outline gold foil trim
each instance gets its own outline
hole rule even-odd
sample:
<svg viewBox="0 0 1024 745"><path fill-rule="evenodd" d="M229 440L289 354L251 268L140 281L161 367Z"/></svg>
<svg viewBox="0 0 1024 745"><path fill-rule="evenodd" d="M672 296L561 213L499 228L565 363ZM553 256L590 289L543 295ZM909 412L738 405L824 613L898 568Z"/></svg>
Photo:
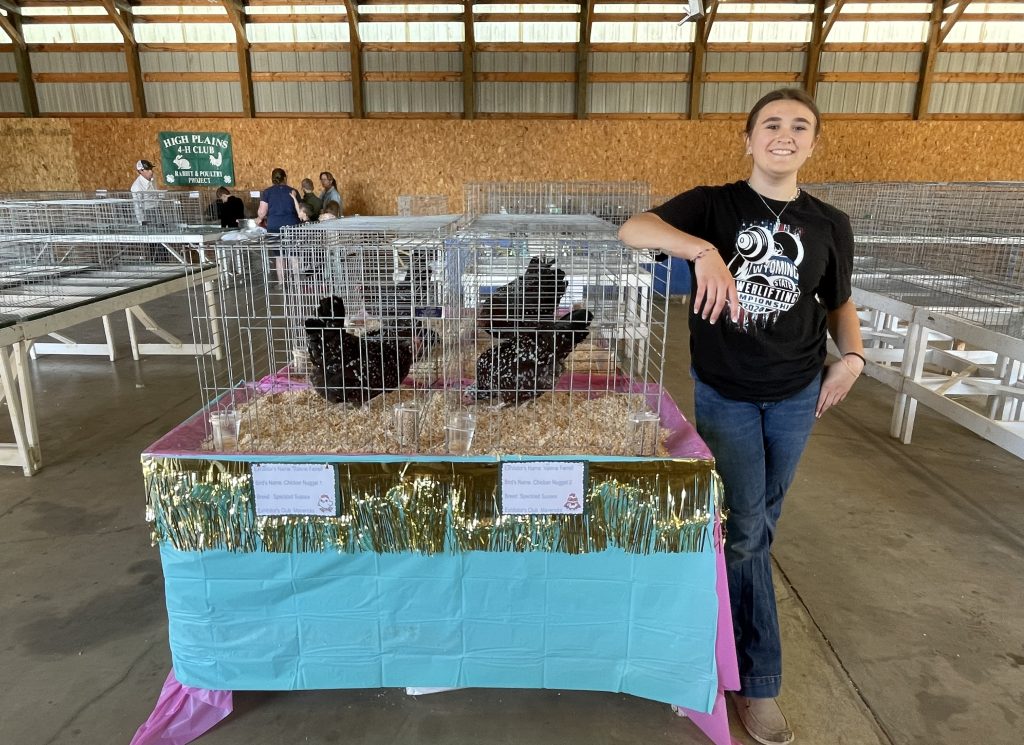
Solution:
<svg viewBox="0 0 1024 745"><path fill-rule="evenodd" d="M248 463L148 458L142 460L153 543L167 543L179 550L221 549L240 552L413 552L432 554L484 550L488 551L590 553L615 548L638 554L705 551L715 510L720 506L721 484L709 461L665 459L645 461L588 461L590 485L584 515L502 515L500 511L500 464L449 461L389 463L379 462L342 462L337 464L342 506L339 516L257 517Z"/></svg>

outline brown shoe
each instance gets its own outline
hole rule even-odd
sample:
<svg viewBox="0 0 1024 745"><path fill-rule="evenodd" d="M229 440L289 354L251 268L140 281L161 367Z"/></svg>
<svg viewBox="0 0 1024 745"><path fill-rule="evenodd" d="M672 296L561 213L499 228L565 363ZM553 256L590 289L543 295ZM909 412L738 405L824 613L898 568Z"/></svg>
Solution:
<svg viewBox="0 0 1024 745"><path fill-rule="evenodd" d="M794 734L790 728L786 719L775 698L748 698L734 694L733 699L741 722L752 738L763 745L786 745L794 741Z"/></svg>

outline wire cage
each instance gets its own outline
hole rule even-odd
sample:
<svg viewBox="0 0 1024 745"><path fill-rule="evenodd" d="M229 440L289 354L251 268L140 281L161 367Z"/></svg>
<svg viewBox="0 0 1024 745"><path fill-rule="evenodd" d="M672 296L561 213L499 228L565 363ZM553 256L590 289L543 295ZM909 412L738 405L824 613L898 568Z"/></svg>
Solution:
<svg viewBox="0 0 1024 745"><path fill-rule="evenodd" d="M650 255L631 251L615 239L614 227L586 215L594 230L576 232L535 226L524 234L522 224L461 227L456 216L347 219L283 230L279 258L263 247L264 256L250 264L264 267L264 277L224 289L216 316L224 332L224 358L199 357L199 376L206 411L235 410L239 421L239 448L248 452L445 453L561 453L656 454L664 361L667 297L654 283ZM209 342L211 320L197 290L190 301L198 343ZM283 269L284 286L276 285L277 268Z"/></svg>
<svg viewBox="0 0 1024 745"><path fill-rule="evenodd" d="M448 204L448 197L444 195L399 195L397 199L397 215L404 216L442 215L449 213Z"/></svg>
<svg viewBox="0 0 1024 745"><path fill-rule="evenodd" d="M803 188L849 214L855 237L855 286L911 304L951 315L1017 338L1024 338L1024 183L837 183L807 185Z"/></svg>
<svg viewBox="0 0 1024 745"><path fill-rule="evenodd" d="M124 241L111 242L66 235L4 237L0 242L0 319L26 319L146 285L181 274L184 268L172 255L147 243Z"/></svg>
<svg viewBox="0 0 1024 745"><path fill-rule="evenodd" d="M79 235L118 234L173 234L196 230L219 224L217 216L215 191L207 189L201 191L101 192L72 198L55 198L37 199L31 194L6 195L0 202L0 232L11 234L75 234Z"/></svg>
<svg viewBox="0 0 1024 745"><path fill-rule="evenodd" d="M618 227L630 217L651 207L651 186L644 182L623 181L619 182L553 182L487 182L467 183L464 188L466 216L471 218L484 214L559 214L594 215Z"/></svg>

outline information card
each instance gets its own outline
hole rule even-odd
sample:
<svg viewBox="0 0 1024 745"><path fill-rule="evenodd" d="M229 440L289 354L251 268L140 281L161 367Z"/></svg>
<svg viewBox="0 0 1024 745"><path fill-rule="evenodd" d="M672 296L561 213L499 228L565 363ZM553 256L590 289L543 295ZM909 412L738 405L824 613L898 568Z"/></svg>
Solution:
<svg viewBox="0 0 1024 745"><path fill-rule="evenodd" d="M334 465L328 464L254 463L251 470L257 516L302 515L337 516L339 511L337 474Z"/></svg>
<svg viewBox="0 0 1024 745"><path fill-rule="evenodd" d="M502 514L583 514L587 464L581 461L522 461L518 462L503 462L501 471L502 481Z"/></svg>

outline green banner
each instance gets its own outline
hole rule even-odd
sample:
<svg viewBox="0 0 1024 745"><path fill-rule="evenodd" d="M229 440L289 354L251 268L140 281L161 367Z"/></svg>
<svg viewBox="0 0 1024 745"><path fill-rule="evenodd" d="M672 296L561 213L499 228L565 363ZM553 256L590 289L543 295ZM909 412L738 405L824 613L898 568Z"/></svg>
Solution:
<svg viewBox="0 0 1024 745"><path fill-rule="evenodd" d="M159 132L159 141L161 154L163 181L166 186L206 185L211 186L235 186L231 135L223 132Z"/></svg>

